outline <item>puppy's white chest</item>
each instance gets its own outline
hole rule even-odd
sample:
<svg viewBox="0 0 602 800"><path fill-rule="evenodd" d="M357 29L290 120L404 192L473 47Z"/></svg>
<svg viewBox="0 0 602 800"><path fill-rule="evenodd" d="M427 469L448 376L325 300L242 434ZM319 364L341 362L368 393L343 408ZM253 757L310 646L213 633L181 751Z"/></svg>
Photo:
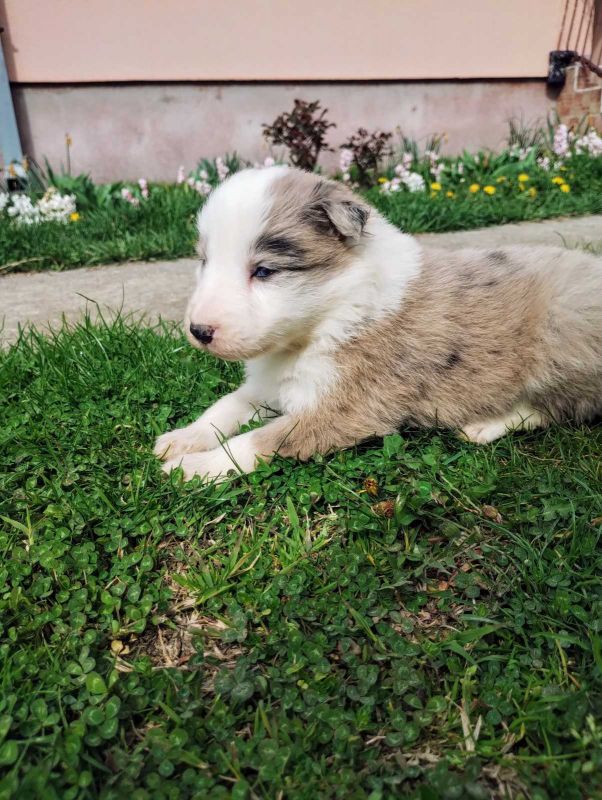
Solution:
<svg viewBox="0 0 602 800"><path fill-rule="evenodd" d="M284 370L281 376L279 395L283 412L295 414L315 408L319 402L321 397L329 388L334 378L335 370L331 356L315 354L312 358L309 354L295 360L289 369Z"/></svg>
<svg viewBox="0 0 602 800"><path fill-rule="evenodd" d="M321 397L331 386L336 374L334 362L331 355L307 352L296 356L278 355L261 357L247 363L247 374L250 381L262 391L268 401L275 405L281 413L297 414L311 410L319 403Z"/></svg>

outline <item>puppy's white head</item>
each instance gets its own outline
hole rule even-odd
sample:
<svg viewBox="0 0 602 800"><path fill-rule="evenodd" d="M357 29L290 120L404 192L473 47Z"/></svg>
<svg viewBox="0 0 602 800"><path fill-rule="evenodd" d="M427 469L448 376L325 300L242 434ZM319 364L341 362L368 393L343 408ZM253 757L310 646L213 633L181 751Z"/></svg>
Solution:
<svg viewBox="0 0 602 800"><path fill-rule="evenodd" d="M197 286L187 308L185 324L188 337L193 345L228 360L246 360L264 353L295 348L308 341L317 325L328 316L341 284L341 275L349 266L362 243L368 208L341 185L312 174L284 167L243 170L228 179L211 194L198 219L200 264Z"/></svg>

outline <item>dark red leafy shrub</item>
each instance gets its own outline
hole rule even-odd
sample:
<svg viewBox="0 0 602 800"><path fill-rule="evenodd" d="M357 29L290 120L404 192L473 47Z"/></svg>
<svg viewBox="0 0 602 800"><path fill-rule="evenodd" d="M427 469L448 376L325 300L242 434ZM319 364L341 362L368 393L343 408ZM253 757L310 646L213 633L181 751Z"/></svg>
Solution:
<svg viewBox="0 0 602 800"><path fill-rule="evenodd" d="M315 168L321 150L333 150L326 145L325 136L328 128L337 126L325 118L328 109L321 109L319 101L309 103L295 98L293 111L281 114L271 125L264 124L264 137L276 145L285 145L289 150L291 160L294 165L303 169L311 171Z"/></svg>
<svg viewBox="0 0 602 800"><path fill-rule="evenodd" d="M351 136L348 141L341 145L341 149L349 149L353 155L352 164L357 168L357 177L360 183L369 184L373 182L380 161L391 154L391 149L388 142L392 137L392 133L388 132L376 131L369 133L365 128L359 128L356 133Z"/></svg>

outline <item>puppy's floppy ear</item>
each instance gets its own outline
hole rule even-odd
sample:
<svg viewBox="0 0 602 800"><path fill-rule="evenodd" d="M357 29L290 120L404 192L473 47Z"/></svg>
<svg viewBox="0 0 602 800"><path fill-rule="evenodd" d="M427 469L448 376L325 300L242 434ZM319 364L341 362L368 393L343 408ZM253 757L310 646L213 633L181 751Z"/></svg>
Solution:
<svg viewBox="0 0 602 800"><path fill-rule="evenodd" d="M322 181L315 186L307 211L309 221L322 232L334 232L342 240L349 244L356 244L360 240L369 216L369 207L362 203L345 189L332 182Z"/></svg>

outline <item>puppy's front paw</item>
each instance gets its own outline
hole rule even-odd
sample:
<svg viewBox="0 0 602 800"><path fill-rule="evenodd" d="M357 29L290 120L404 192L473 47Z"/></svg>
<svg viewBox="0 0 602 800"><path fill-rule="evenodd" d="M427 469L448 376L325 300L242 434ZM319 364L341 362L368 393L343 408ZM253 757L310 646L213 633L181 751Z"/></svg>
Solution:
<svg viewBox="0 0 602 800"><path fill-rule="evenodd" d="M215 446L215 435L212 431L214 440L210 441L210 436L206 435L202 435L200 431L192 431L188 428L182 428L167 432L158 437L155 443L154 450L154 454L159 458L163 460L172 459L179 455L203 451Z"/></svg>
<svg viewBox="0 0 602 800"><path fill-rule="evenodd" d="M231 459L221 448L211 451L187 454L168 460L163 464L162 469L165 473L170 473L173 469L181 468L183 472L185 481L189 481L195 476L200 476L205 484L213 481L220 482L226 479L230 472L239 472Z"/></svg>
<svg viewBox="0 0 602 800"><path fill-rule="evenodd" d="M487 444L492 442L507 434L509 430L504 420L488 420L466 425L460 430L460 437L473 443L480 444Z"/></svg>
<svg viewBox="0 0 602 800"><path fill-rule="evenodd" d="M517 406L505 416L476 422L464 426L461 433L467 440L480 444L490 443L512 431L531 430L549 425L550 420L537 410L523 403Z"/></svg>

